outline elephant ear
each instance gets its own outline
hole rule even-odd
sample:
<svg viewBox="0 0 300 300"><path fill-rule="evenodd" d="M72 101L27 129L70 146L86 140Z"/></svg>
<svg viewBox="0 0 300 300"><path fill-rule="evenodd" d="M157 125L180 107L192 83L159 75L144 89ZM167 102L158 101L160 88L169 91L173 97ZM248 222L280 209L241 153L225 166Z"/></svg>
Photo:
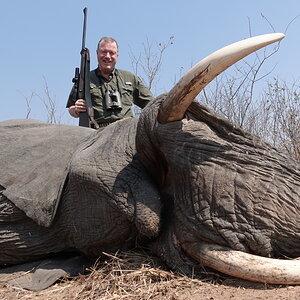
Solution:
<svg viewBox="0 0 300 300"><path fill-rule="evenodd" d="M48 227L52 223L68 171L70 159L75 149L82 139L90 135L94 130L65 125L56 125L30 120L13 120L0 123L0 150L1 154L0 169L0 183L3 195L11 201L29 217L40 225Z"/></svg>
<svg viewBox="0 0 300 300"><path fill-rule="evenodd" d="M135 142L136 128L138 120L135 118L125 118L106 127L102 131L98 130L94 136L82 143L73 156L70 165L69 180L74 180L79 191L85 190L85 195L89 194L93 195L89 201L90 206L99 201L107 203L110 208L119 212L129 221L136 226L137 230L143 235L150 237L157 235L160 229L161 205L159 190L136 155L136 147Z"/></svg>

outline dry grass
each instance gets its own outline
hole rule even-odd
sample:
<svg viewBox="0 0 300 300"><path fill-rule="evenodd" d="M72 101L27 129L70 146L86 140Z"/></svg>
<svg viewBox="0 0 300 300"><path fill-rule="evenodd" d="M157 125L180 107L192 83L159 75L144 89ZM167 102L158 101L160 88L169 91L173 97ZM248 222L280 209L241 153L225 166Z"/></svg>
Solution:
<svg viewBox="0 0 300 300"><path fill-rule="evenodd" d="M101 262L97 262L89 271L87 275L83 275L73 278L66 278L52 287L40 292L31 292L21 289L20 290L10 287L5 287L6 291L0 288L0 298L3 299L88 299L103 299L107 300L118 299L130 300L137 299L177 299L176 296L180 291L189 287L199 286L204 285L202 281L177 274L164 270L154 258L148 255L138 252L127 252L114 255L105 254L107 259ZM10 297L6 298L8 293Z"/></svg>
<svg viewBox="0 0 300 300"><path fill-rule="evenodd" d="M23 289L19 289L4 285L0 285L0 299L6 300L17 299L41 299L45 300L72 299L78 299L90 300L88 299L111 300L116 299L133 300L137 299L142 300L147 299L158 300L196 300L200 299L207 300L254 300L258 299L271 300L298 300L300 293L300 286L273 287L271 286L242 281L234 278L221 276L215 272L211 273L203 272L199 273L193 278L188 277L168 271L160 261L153 257L141 252L127 252L113 255L105 254L106 259L97 263L88 271L86 275L81 275L74 278L66 278L53 286L45 290L37 292L27 291Z"/></svg>

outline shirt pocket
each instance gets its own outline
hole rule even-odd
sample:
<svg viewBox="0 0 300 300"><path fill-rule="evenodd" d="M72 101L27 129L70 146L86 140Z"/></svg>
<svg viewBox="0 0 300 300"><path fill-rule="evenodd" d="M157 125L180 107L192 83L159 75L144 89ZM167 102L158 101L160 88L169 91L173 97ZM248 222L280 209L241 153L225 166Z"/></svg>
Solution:
<svg viewBox="0 0 300 300"><path fill-rule="evenodd" d="M102 99L102 94L101 89L94 84L90 84L90 92L93 105L93 106L97 107L101 107L103 106Z"/></svg>
<svg viewBox="0 0 300 300"><path fill-rule="evenodd" d="M131 85L127 84L129 85L125 85L122 90L122 94L126 94L130 96L133 94L133 89L132 85Z"/></svg>
<svg viewBox="0 0 300 300"><path fill-rule="evenodd" d="M124 85L121 90L121 100L123 105L127 106L131 106L133 102L133 89L132 85Z"/></svg>

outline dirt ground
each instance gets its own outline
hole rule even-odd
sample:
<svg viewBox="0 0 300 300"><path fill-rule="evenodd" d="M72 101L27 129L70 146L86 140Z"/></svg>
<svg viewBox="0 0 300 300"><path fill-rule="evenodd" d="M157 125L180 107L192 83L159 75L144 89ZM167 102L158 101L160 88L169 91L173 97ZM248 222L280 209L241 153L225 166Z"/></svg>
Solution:
<svg viewBox="0 0 300 300"><path fill-rule="evenodd" d="M0 283L0 299L41 299L45 300L62 299L103 299L107 300L120 299L133 300L137 299L144 300L142 299L194 300L198 299L205 300L214 300L218 299L227 300L253 300L257 299L270 300L296 300L300 299L300 286L282 286L268 285L240 280L211 271L203 270L192 278L173 273L163 267L152 257L139 253L133 252L111 257L89 270L88 274L78 276L74 278L67 278L44 290L37 292L29 291L19 288L9 286L4 283Z"/></svg>

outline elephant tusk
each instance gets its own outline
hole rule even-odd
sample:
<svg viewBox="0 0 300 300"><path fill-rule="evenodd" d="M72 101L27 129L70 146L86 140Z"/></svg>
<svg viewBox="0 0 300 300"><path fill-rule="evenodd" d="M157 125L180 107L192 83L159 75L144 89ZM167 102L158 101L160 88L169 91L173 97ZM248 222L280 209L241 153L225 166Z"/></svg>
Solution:
<svg viewBox="0 0 300 300"><path fill-rule="evenodd" d="M285 37L285 35L281 33L274 33L272 34L266 34L246 39L227 46L211 54L202 60L186 73L171 90L164 101L161 105L158 115L158 121L161 123L166 123L182 119L187 109L195 97L200 93L202 89L218 75L235 63L246 56L272 43L279 41Z"/></svg>
<svg viewBox="0 0 300 300"><path fill-rule="evenodd" d="M210 267L223 273L246 280L271 284L300 284L300 260L295 259L293 260L288 260L269 258L259 256L239 251L233 250L229 248L213 244L199 243L187 243L182 247L186 252L196 260L200 262L205 266Z"/></svg>

